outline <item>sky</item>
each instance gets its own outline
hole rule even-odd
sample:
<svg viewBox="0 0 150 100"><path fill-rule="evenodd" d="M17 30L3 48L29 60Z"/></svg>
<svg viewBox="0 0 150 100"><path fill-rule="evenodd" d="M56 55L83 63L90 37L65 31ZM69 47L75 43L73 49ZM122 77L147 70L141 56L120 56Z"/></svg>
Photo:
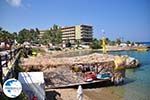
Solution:
<svg viewBox="0 0 150 100"><path fill-rule="evenodd" d="M32 28L47 29L55 24L59 25L60 26L69 26L81 24L85 24L92 25L93 27L93 34L95 38L101 38L103 35L101 30L105 30L105 37L107 37L112 40L114 40L117 38L121 38L125 41L129 40L132 41L150 41L150 0L0 0L0 27L11 32L19 32L21 29L26 28Z"/></svg>

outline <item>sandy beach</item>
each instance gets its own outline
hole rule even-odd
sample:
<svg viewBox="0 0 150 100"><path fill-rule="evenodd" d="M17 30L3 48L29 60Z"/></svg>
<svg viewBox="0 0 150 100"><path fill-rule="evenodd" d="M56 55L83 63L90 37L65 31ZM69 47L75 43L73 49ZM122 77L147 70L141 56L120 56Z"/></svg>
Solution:
<svg viewBox="0 0 150 100"><path fill-rule="evenodd" d="M111 97L111 100L121 100L122 98L121 96L113 92L113 90L112 90L108 87L104 87L106 88L99 88L87 89L83 89L83 95L84 93L83 98L83 100L110 100ZM51 89L47 91L51 91L46 93L48 94L47 95L47 96L49 95L50 97L50 94L47 93L49 93L54 96L55 93L61 94L61 99L64 100L77 100L77 89L70 88L68 89Z"/></svg>
<svg viewBox="0 0 150 100"><path fill-rule="evenodd" d="M90 98L90 100L110 100L111 97L111 100L121 100L122 97L119 95L113 92L113 90L112 90L108 87L104 87L106 88L100 88L90 89L86 89L84 90L84 94Z"/></svg>

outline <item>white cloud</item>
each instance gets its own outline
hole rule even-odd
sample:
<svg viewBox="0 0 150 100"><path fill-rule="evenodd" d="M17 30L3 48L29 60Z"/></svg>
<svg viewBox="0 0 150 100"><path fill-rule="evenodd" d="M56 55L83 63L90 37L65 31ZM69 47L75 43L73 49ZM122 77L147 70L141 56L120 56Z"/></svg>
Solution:
<svg viewBox="0 0 150 100"><path fill-rule="evenodd" d="M12 6L16 7L20 7L22 2L22 0L6 0L8 3L9 4Z"/></svg>

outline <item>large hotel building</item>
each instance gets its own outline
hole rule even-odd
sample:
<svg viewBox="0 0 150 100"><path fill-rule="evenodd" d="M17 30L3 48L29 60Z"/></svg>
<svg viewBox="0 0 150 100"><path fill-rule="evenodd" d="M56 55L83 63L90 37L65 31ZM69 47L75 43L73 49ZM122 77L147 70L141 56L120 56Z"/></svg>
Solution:
<svg viewBox="0 0 150 100"><path fill-rule="evenodd" d="M93 34L93 27L89 25L76 25L74 26L69 26L61 27L62 35L62 41L63 43L67 43L68 41L72 44L75 45L73 44L77 44L78 41L79 43L84 45L88 45L92 42ZM39 38L42 38L43 34L44 33L48 30L40 30L40 33Z"/></svg>
<svg viewBox="0 0 150 100"><path fill-rule="evenodd" d="M65 42L70 41L71 44L76 44L79 40L80 44L88 45L92 42L93 34L92 36L93 32L93 27L88 25L77 25L75 26L62 27L61 29L62 33L62 41Z"/></svg>

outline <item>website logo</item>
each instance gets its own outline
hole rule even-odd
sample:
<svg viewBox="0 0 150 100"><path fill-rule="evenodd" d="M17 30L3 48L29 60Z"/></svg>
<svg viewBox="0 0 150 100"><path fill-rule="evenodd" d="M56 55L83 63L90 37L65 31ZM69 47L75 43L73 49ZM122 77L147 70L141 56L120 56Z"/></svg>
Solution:
<svg viewBox="0 0 150 100"><path fill-rule="evenodd" d="M5 82L3 85L3 90L4 94L10 98L15 98L20 95L20 94L22 90L22 86L20 82L18 80L14 79L9 79L6 81Z"/></svg>

